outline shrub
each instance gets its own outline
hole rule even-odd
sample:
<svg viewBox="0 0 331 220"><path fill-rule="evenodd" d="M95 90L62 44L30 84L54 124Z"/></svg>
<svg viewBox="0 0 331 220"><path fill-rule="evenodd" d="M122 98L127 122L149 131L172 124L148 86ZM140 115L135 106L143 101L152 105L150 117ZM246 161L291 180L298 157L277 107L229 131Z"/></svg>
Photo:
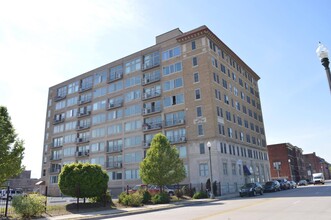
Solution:
<svg viewBox="0 0 331 220"><path fill-rule="evenodd" d="M170 202L170 198L168 194L169 193L163 192L156 194L153 196L152 195L152 200L151 198L153 204L165 204Z"/></svg>
<svg viewBox="0 0 331 220"><path fill-rule="evenodd" d="M145 190L140 190L139 192L142 196L143 200L142 201L143 204L148 204L151 200L151 195L149 191Z"/></svg>
<svg viewBox="0 0 331 220"><path fill-rule="evenodd" d="M23 196L15 196L12 201L12 205L14 208L16 213L20 215L24 218L30 218L35 216L39 216L43 213L45 212L45 197L37 194L29 194L31 195Z"/></svg>
<svg viewBox="0 0 331 220"><path fill-rule="evenodd" d="M193 195L193 199L197 199L208 198L207 193L202 191L198 192L197 192Z"/></svg>
<svg viewBox="0 0 331 220"><path fill-rule="evenodd" d="M107 190L106 194L105 195L101 195L96 197L89 198L89 201L93 203L107 203L111 205L114 205L114 202L113 204L112 199L109 191Z"/></svg>
<svg viewBox="0 0 331 220"><path fill-rule="evenodd" d="M143 195L138 192L136 192L132 194L127 195L126 192L122 192L119 197L119 203L120 203L126 206L130 206L134 207L141 206L143 203Z"/></svg>
<svg viewBox="0 0 331 220"><path fill-rule="evenodd" d="M193 197L193 196L195 193L195 188L190 189L188 186L183 186L182 189L184 195L191 197Z"/></svg>
<svg viewBox="0 0 331 220"><path fill-rule="evenodd" d="M184 195L182 190L180 189L176 189L175 192L176 197L178 198L182 198L183 196Z"/></svg>

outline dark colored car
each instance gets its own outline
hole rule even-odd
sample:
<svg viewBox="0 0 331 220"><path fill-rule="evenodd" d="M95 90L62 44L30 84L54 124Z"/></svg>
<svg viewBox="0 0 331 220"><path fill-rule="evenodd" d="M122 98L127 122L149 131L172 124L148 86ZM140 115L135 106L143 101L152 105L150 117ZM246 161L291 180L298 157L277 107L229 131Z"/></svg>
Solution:
<svg viewBox="0 0 331 220"><path fill-rule="evenodd" d="M265 183L264 187L264 191L267 192L274 192L279 191L281 190L280 185L280 183L278 181L274 180L270 181L269 181Z"/></svg>
<svg viewBox="0 0 331 220"><path fill-rule="evenodd" d="M307 180L301 180L298 182L298 186L307 186L308 184Z"/></svg>
<svg viewBox="0 0 331 220"><path fill-rule="evenodd" d="M261 184L257 182L253 183L247 183L239 189L239 194L241 197L246 196L254 196L258 194L262 195L263 193L263 188Z"/></svg>
<svg viewBox="0 0 331 220"><path fill-rule="evenodd" d="M283 190L290 189L290 185L289 181L286 180L288 179L283 178L281 179L277 179L277 180L280 184L281 189Z"/></svg>

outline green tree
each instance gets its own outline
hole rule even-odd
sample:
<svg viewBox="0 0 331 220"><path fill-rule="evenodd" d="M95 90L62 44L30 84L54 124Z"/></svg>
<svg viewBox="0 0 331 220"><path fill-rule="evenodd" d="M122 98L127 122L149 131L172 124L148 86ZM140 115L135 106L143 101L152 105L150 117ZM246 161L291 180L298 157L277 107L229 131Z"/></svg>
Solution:
<svg viewBox="0 0 331 220"><path fill-rule="evenodd" d="M6 107L0 105L0 184L4 182L9 178L15 176L19 174L24 170L24 165L23 167L22 163L24 152L24 145L23 140L18 139L16 134Z"/></svg>
<svg viewBox="0 0 331 220"><path fill-rule="evenodd" d="M90 198L104 195L106 193L109 177L106 172L102 169L100 165L85 163L71 163L73 164L68 164L64 166L59 176L59 180L58 184L61 191L64 195L66 195L78 198Z"/></svg>
<svg viewBox="0 0 331 220"><path fill-rule="evenodd" d="M174 146L171 146L167 138L162 134L160 133L155 135L151 143L151 147L147 152L145 159L140 163L140 176L143 182L147 184L151 184L160 186L161 190L163 186L177 183L183 180L186 176L186 174L183 162L179 157L178 149Z"/></svg>

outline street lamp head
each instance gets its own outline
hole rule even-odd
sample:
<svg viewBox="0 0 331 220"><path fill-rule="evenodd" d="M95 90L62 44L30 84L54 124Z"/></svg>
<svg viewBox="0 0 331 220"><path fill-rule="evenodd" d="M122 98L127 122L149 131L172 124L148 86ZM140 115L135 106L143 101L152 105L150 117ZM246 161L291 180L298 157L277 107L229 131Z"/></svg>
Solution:
<svg viewBox="0 0 331 220"><path fill-rule="evenodd" d="M324 58L328 58L328 50L323 44L322 45L320 41L317 50L316 48L316 53L317 55L320 59L321 60Z"/></svg>
<svg viewBox="0 0 331 220"><path fill-rule="evenodd" d="M211 146L211 142L209 140L207 143L207 147L210 148Z"/></svg>

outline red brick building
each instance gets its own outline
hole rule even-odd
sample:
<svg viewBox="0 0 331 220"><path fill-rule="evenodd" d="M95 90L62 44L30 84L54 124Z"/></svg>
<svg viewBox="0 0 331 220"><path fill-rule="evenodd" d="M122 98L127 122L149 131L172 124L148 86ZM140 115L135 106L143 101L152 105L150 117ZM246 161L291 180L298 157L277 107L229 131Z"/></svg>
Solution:
<svg viewBox="0 0 331 220"><path fill-rule="evenodd" d="M326 179L330 179L331 177L329 168L330 164L326 162L323 158L317 156L315 152L311 153L302 155L304 156L305 164L307 171L308 178L306 179L312 180L312 173L323 173L325 178Z"/></svg>
<svg viewBox="0 0 331 220"><path fill-rule="evenodd" d="M269 158L271 173L271 178L274 179L281 178L285 178L289 180L299 181L301 179L307 179L307 173L303 155L302 153L302 149L295 146L289 143L281 143L279 144L267 145Z"/></svg>

